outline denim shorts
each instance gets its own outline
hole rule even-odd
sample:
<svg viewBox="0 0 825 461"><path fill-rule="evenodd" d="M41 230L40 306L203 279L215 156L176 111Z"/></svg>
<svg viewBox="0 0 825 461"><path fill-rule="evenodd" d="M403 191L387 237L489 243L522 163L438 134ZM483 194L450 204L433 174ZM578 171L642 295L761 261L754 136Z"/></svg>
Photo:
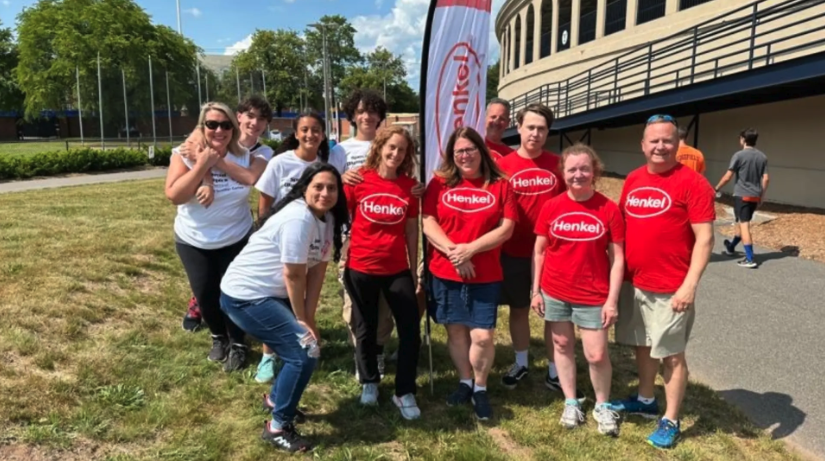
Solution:
<svg viewBox="0 0 825 461"><path fill-rule="evenodd" d="M501 289L501 282L483 283L473 284L441 279L430 274L430 282L427 287L430 292L428 308L431 317L439 324L460 324L472 328L492 330L496 327L498 303Z"/></svg>
<svg viewBox="0 0 825 461"><path fill-rule="evenodd" d="M545 309L545 320L551 322L571 322L581 328L597 330L601 330L603 325L601 316L602 310L602 306L596 306L573 304L550 297L543 289L541 293Z"/></svg>

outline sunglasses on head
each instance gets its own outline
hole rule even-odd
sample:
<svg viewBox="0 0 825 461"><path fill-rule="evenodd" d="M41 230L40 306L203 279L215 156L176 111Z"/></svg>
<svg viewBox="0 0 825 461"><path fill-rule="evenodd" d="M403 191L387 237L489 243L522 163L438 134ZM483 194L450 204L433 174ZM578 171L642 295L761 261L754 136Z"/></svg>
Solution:
<svg viewBox="0 0 825 461"><path fill-rule="evenodd" d="M205 127L211 130L215 130L219 127L225 131L233 130L233 124L229 121L224 121L220 122L213 120L208 120L204 122Z"/></svg>
<svg viewBox="0 0 825 461"><path fill-rule="evenodd" d="M674 117L668 115L658 114L652 116L647 120L646 125L653 123L664 122L670 123L677 127L677 123Z"/></svg>

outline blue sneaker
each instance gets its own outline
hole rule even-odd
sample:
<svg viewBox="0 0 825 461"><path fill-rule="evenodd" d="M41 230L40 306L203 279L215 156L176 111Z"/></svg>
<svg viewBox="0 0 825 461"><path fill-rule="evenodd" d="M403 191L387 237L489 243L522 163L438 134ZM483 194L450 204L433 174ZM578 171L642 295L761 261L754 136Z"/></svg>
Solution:
<svg viewBox="0 0 825 461"><path fill-rule="evenodd" d="M275 356L274 355L271 357L263 356L257 368L257 372L255 377L255 381L259 383L267 383L271 382L274 378L274 360Z"/></svg>
<svg viewBox="0 0 825 461"><path fill-rule="evenodd" d="M657 400L650 404L646 404L638 400L638 395L632 395L623 400L614 400L610 402L610 408L616 412L641 416L650 419L657 419L659 413Z"/></svg>
<svg viewBox="0 0 825 461"><path fill-rule="evenodd" d="M674 447L680 436L680 422L675 423L662 417L659 422L657 429L648 437L647 442L654 447L662 449L668 449Z"/></svg>

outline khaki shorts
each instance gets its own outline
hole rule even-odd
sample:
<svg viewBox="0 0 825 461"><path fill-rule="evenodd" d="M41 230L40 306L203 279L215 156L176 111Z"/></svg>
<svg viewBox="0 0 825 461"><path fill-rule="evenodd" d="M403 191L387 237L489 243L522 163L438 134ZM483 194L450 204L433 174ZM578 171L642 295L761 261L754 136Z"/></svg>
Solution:
<svg viewBox="0 0 825 461"><path fill-rule="evenodd" d="M355 331L352 322L352 302L346 290L343 286L343 276L349 244L349 239L344 241L342 249L342 255L339 266L338 280L342 287L341 291L343 299L343 318L347 326L349 333L348 337L350 345L355 346ZM377 335L377 344L382 346L388 343L390 339L395 326L391 311L382 292L379 296L379 319Z"/></svg>
<svg viewBox="0 0 825 461"><path fill-rule="evenodd" d="M695 318L695 305L685 312L677 313L673 311L670 304L673 294L666 294L650 292L634 287L628 283L623 283L619 301L619 316L615 331L616 343L634 346L646 346L651 347L650 357L659 359L685 352Z"/></svg>

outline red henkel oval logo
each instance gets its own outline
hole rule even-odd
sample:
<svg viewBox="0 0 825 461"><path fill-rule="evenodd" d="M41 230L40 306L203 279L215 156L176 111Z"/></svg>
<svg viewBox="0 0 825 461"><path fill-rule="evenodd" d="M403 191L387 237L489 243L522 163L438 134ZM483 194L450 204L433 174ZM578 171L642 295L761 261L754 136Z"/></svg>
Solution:
<svg viewBox="0 0 825 461"><path fill-rule="evenodd" d="M672 206L672 199L664 190L653 187L640 187L631 191L626 197L624 207L627 215L638 218L647 218L657 216L667 211Z"/></svg>
<svg viewBox="0 0 825 461"><path fill-rule="evenodd" d="M368 220L374 223L386 225L396 224L404 220L407 212L408 202L392 194L380 193L367 196L360 202L360 210L362 215Z"/></svg>
<svg viewBox="0 0 825 461"><path fill-rule="evenodd" d="M495 196L488 191L482 189L466 188L456 188L450 190L442 195L442 203L448 207L461 212L472 213L482 211L490 208L494 206L496 202Z"/></svg>
<svg viewBox="0 0 825 461"><path fill-rule="evenodd" d="M553 190L557 183L557 178L553 173L547 170L539 168L532 168L520 171L510 178L510 183L515 193L522 195L537 195L549 192Z"/></svg>
<svg viewBox="0 0 825 461"><path fill-rule="evenodd" d="M440 67L435 99L435 126L439 149L443 157L445 144L444 140L456 129L463 126L478 127L481 119L483 107L480 95L482 75L487 70L482 65L477 53L468 42L458 42L447 53Z"/></svg>
<svg viewBox="0 0 825 461"><path fill-rule="evenodd" d="M557 238L570 241L586 241L595 240L601 237L605 234L605 226L600 220L591 214L583 212L570 212L560 216L553 221L550 226L550 234Z"/></svg>

